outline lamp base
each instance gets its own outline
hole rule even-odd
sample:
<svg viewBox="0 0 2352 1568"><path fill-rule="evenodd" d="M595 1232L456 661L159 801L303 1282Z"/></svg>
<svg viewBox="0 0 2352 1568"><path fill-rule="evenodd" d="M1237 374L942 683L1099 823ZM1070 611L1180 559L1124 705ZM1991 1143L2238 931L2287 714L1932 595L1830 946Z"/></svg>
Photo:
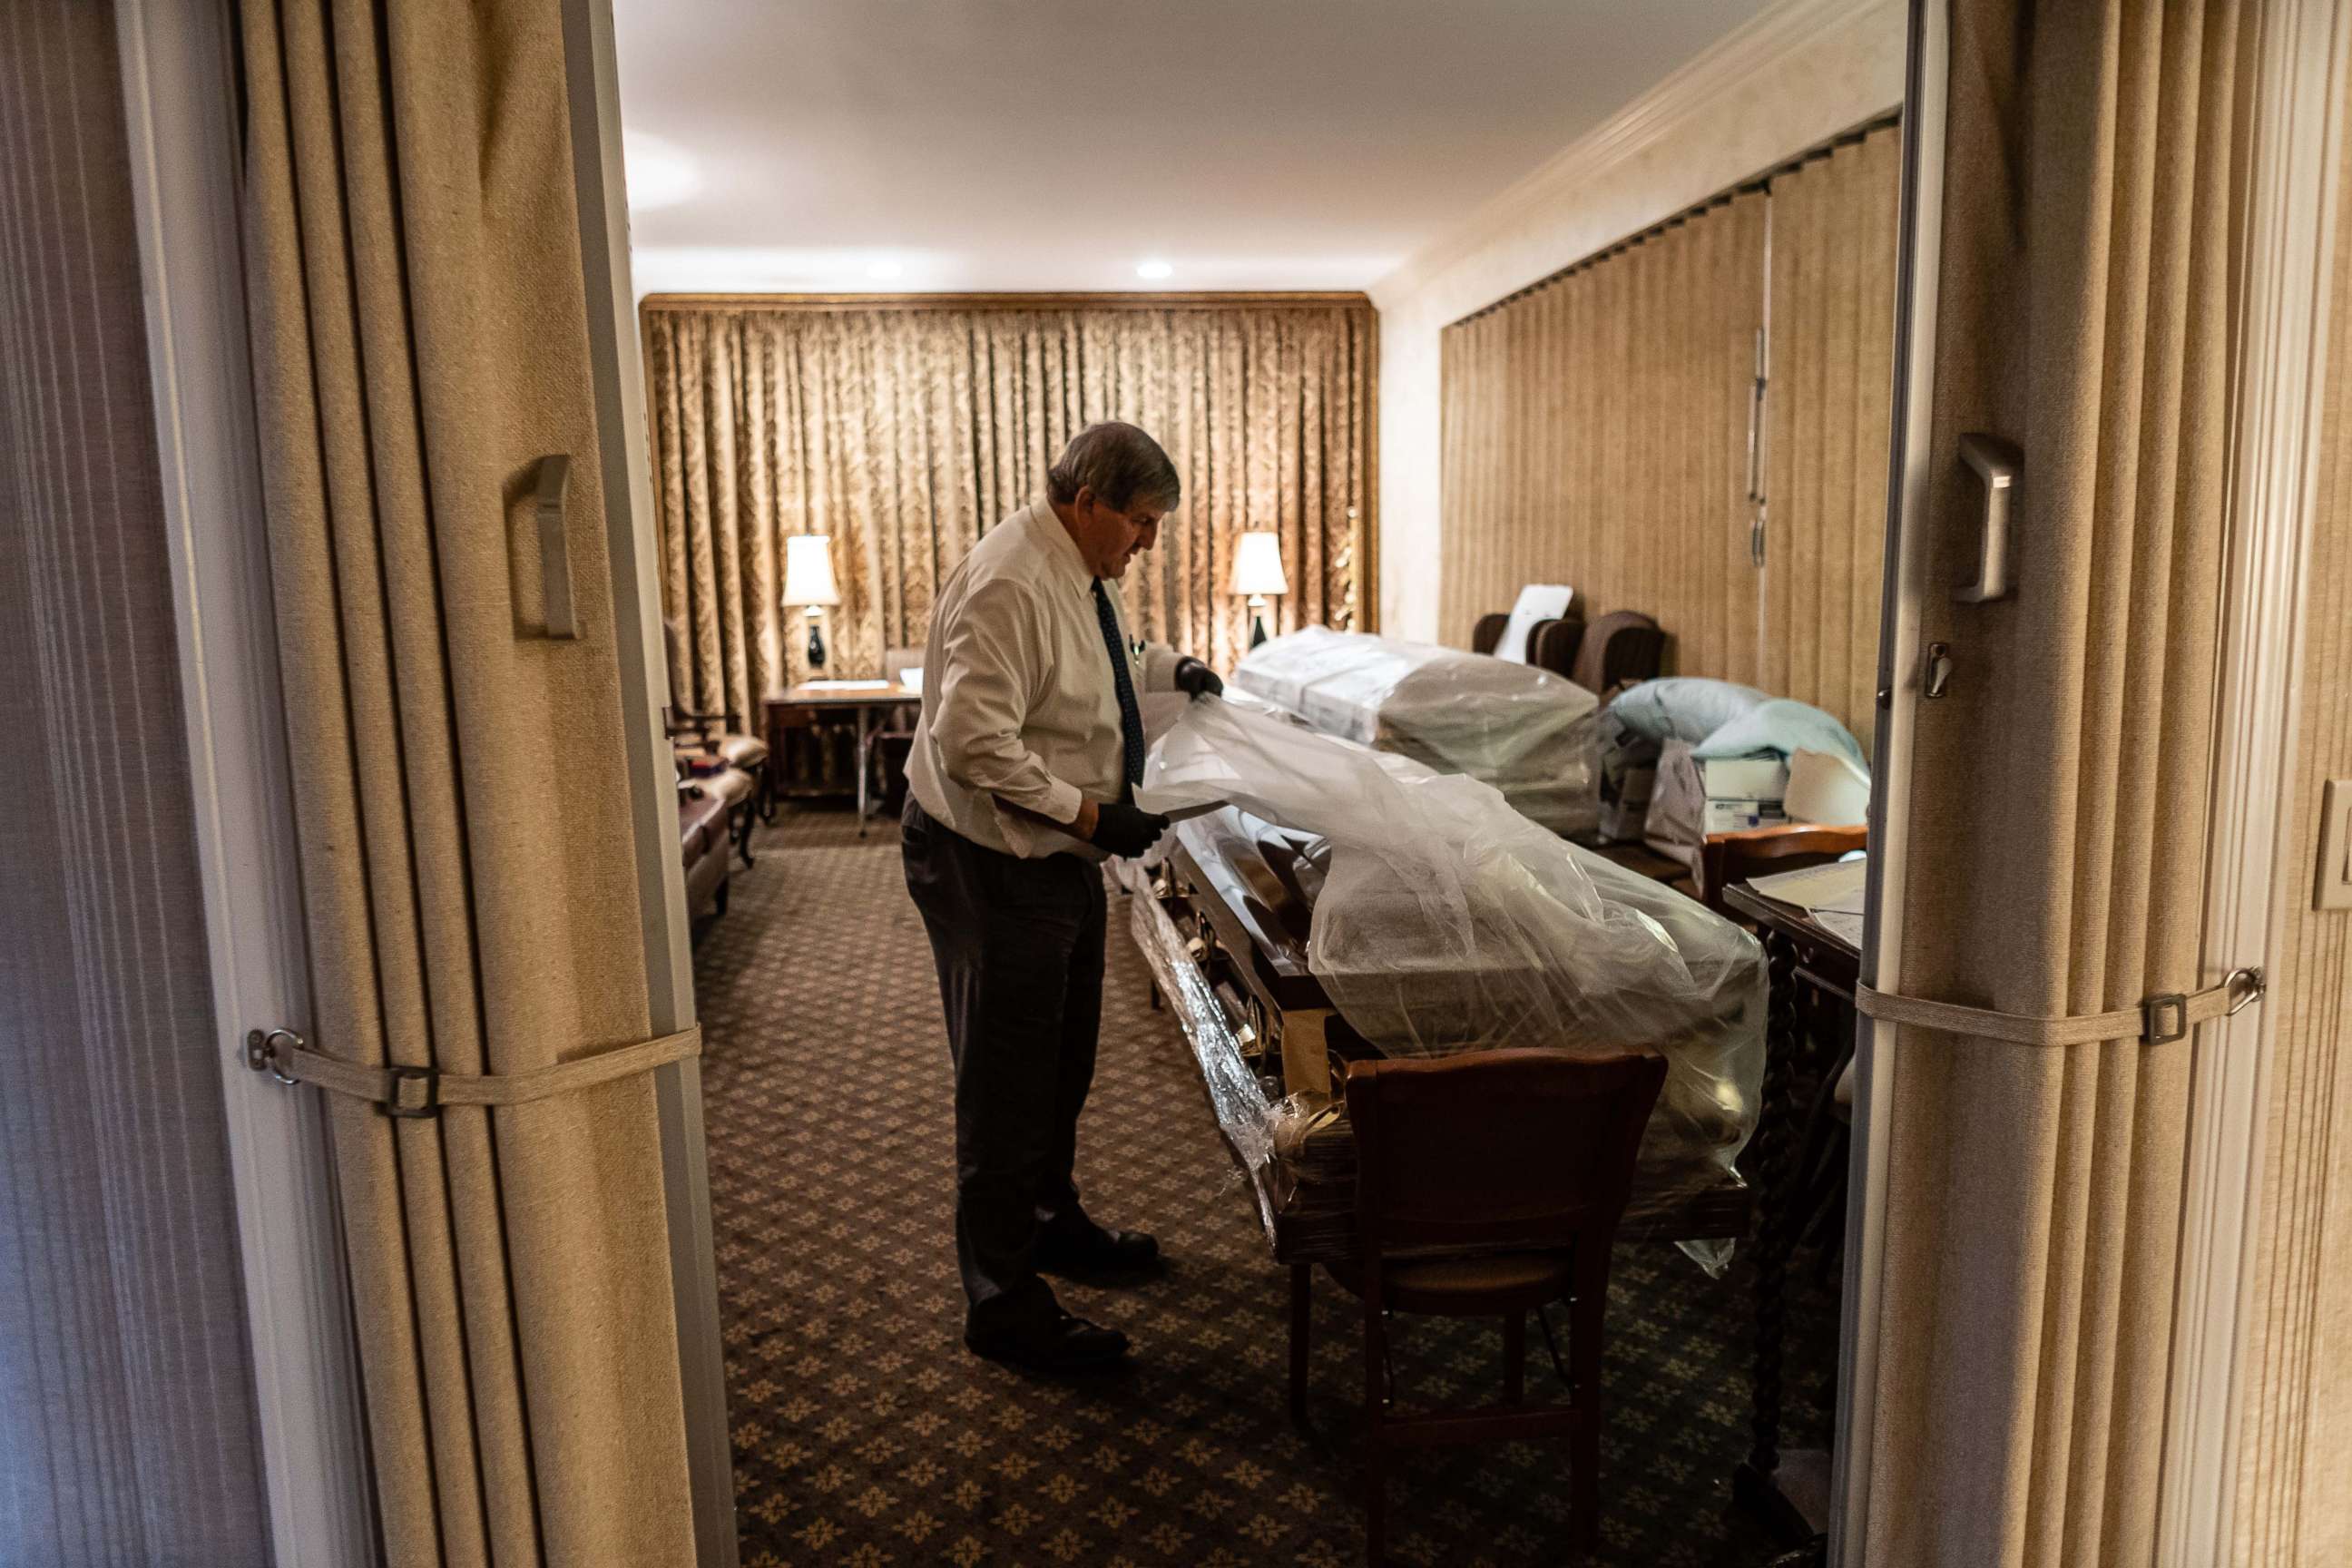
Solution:
<svg viewBox="0 0 2352 1568"><path fill-rule="evenodd" d="M809 616L809 630L806 647L807 662L812 669L821 669L826 662L826 649L823 635L822 618L813 611Z"/></svg>
<svg viewBox="0 0 2352 1568"><path fill-rule="evenodd" d="M1253 629L1249 646L1254 649L1266 641L1268 637L1264 619L1265 600L1262 595L1251 595L1248 600L1248 606L1251 612Z"/></svg>

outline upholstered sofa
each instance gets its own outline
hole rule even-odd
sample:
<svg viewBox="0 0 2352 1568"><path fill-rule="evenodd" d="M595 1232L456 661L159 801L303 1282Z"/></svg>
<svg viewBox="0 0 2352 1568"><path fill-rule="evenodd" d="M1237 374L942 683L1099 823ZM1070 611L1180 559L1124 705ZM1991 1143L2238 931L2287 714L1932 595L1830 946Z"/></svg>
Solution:
<svg viewBox="0 0 2352 1568"><path fill-rule="evenodd" d="M689 920L726 912L731 846L730 812L726 802L697 783L683 783L678 791L680 848Z"/></svg>

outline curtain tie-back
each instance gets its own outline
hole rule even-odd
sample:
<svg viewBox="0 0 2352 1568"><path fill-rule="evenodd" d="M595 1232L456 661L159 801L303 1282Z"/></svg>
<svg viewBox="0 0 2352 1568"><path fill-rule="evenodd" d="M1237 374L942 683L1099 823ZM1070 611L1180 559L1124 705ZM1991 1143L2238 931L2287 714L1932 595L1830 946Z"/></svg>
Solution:
<svg viewBox="0 0 2352 1568"><path fill-rule="evenodd" d="M1862 984L1855 986L1855 1005L1862 1014L1881 1021L2029 1047L2053 1047L2125 1040L2151 1045L2180 1040L2200 1024L2236 1013L2263 994L2266 980L2260 967L2240 967L2216 984L2194 993L2166 993L2150 995L2136 1006L2099 1013L2053 1017L2016 1014L1880 992Z"/></svg>
<svg viewBox="0 0 2352 1568"><path fill-rule="evenodd" d="M428 1067L373 1067L337 1059L309 1048L301 1037L289 1030L255 1031L247 1039L246 1062L252 1070L270 1072L281 1084L306 1084L375 1103L386 1115L406 1119L432 1118L443 1105L513 1106L564 1095L648 1071L700 1053L699 1025L683 1031L554 1065L509 1074L457 1074Z"/></svg>

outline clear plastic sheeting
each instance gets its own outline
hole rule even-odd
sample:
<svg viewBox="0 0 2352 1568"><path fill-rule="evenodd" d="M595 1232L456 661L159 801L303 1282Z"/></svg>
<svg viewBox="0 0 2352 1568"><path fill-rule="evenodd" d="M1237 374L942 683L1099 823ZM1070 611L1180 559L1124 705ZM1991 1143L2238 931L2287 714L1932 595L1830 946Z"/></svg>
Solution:
<svg viewBox="0 0 2352 1568"><path fill-rule="evenodd" d="M1297 716L1317 731L1419 761L1438 773L1465 774L1493 785L1517 811L1558 834L1587 831L1597 820L1598 698L1560 676L1525 664L1375 636L1309 627L1269 641L1250 652L1232 675L1234 688Z"/></svg>
<svg viewBox="0 0 2352 1568"><path fill-rule="evenodd" d="M1641 1166L1659 1181L1695 1163L1727 1171L1755 1127L1765 1058L1766 969L1759 942L1697 903L1554 837L1509 807L1496 789L1224 702L1195 702L1152 752L1142 797L1159 811L1218 801L1314 839L1291 872L1312 910L1306 960L1333 1005L1356 1031L1388 1055L1420 1058L1478 1048L1532 1047L1599 1054L1645 1047L1665 1056L1669 1073L1643 1148ZM1188 843L1209 826L1203 817L1177 827Z"/></svg>

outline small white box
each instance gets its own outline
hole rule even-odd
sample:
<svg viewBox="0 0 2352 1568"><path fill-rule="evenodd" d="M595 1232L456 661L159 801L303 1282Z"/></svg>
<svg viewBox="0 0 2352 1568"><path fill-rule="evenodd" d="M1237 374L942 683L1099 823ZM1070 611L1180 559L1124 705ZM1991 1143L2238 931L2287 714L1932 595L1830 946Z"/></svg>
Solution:
<svg viewBox="0 0 2352 1568"><path fill-rule="evenodd" d="M1787 762L1777 756L1744 758L1695 759L1704 793L1711 800L1772 802L1776 806L1786 796L1790 774Z"/></svg>
<svg viewBox="0 0 2352 1568"><path fill-rule="evenodd" d="M1787 820L1781 801L1736 797L1721 798L1711 796L1706 802L1703 816L1703 831L1707 834L1741 831L1759 827L1782 825Z"/></svg>

